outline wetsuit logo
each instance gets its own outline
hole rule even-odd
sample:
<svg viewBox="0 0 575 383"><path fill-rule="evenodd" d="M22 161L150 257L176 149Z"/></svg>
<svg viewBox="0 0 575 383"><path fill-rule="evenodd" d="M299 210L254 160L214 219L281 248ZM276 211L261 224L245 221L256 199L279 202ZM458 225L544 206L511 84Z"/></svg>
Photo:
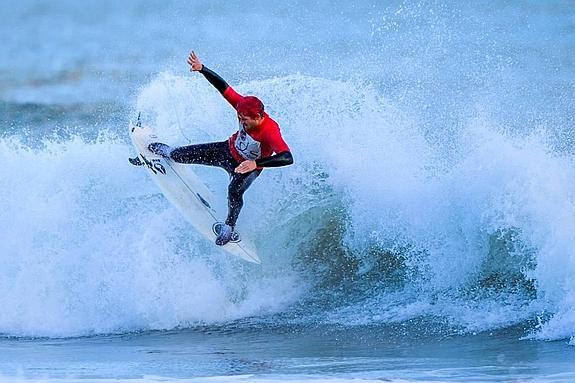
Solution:
<svg viewBox="0 0 575 383"><path fill-rule="evenodd" d="M234 145L237 150L244 159L249 160L255 160L261 157L261 148L260 143L254 139L246 132L240 123L240 127L236 137Z"/></svg>

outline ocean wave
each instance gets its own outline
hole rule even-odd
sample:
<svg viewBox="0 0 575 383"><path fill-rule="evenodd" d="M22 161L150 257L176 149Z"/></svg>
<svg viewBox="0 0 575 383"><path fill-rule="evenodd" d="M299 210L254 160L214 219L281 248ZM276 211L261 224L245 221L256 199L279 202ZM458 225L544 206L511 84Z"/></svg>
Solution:
<svg viewBox="0 0 575 383"><path fill-rule="evenodd" d="M258 269L226 257L199 236L165 200L141 169L132 168L125 159L134 152L124 139L105 137L91 141L73 135L32 149L16 136L6 136L0 140L1 175L7 186L0 193L3 202L0 229L6 238L0 245L0 286L5 293L0 302L5 309L0 316L0 333L12 336L68 336L197 326L201 324L225 324L245 317L256 322L271 317L281 321L366 326L431 318L451 331L473 332L497 329L524 323L533 336L543 339L573 338L573 254L575 211L573 158L552 151L543 133L524 137L510 136L484 119L472 119L464 130L438 143L418 123L417 113L394 105L369 84L293 75L238 85L237 91L259 94L292 147L296 164L290 168L266 170L246 195L246 204L239 223L256 242L264 265ZM203 79L162 73L141 90L130 115L141 112L145 123L153 125L171 146L227 138L235 125L233 111ZM225 206L226 175L218 169L198 168L198 173L220 197L219 204Z"/></svg>

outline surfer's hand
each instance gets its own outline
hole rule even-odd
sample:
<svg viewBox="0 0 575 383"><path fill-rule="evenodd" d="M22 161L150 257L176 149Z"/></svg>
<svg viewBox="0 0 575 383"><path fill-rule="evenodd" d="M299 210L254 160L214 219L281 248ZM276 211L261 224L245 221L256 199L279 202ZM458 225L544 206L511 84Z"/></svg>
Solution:
<svg viewBox="0 0 575 383"><path fill-rule="evenodd" d="M257 167L256 162L252 160L247 160L242 162L239 166L235 168L235 172L238 173L242 174L250 172L256 169Z"/></svg>
<svg viewBox="0 0 575 383"><path fill-rule="evenodd" d="M189 56L187 62L190 66L190 71L201 71L203 67L203 65L198 57L194 51L192 51Z"/></svg>

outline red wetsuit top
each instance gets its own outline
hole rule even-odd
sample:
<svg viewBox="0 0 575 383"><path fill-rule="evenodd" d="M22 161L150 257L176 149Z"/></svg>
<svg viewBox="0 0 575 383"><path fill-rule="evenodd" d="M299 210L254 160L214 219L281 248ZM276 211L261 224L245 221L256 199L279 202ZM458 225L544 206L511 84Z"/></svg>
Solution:
<svg viewBox="0 0 575 383"><path fill-rule="evenodd" d="M255 160L259 169L266 167L275 167L289 165L293 163L293 158L289 148L283 139L278 124L264 112L264 117L260 126L247 132L241 124L238 131L228 139L229 148L232 156L238 163L248 160ZM236 110L239 103L244 97L238 93L218 75L204 65L200 71L206 78L223 96Z"/></svg>
<svg viewBox="0 0 575 383"><path fill-rule="evenodd" d="M250 129L248 133L240 123L240 129L228 139L229 148L234 159L240 163L246 160L255 160L269 157L275 153L281 153L291 151L282 137L279 126L265 111L262 123L256 128ZM242 100L243 96L238 93L229 85L223 93L224 98L236 109L239 102Z"/></svg>

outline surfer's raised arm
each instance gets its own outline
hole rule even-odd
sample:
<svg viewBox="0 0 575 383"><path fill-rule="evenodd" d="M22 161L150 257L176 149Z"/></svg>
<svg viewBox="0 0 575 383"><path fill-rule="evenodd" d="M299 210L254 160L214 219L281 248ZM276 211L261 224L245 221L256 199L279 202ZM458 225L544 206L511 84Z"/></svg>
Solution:
<svg viewBox="0 0 575 383"><path fill-rule="evenodd" d="M190 71L195 71L199 72L223 95L226 90L229 86L226 81L222 79L219 75L208 68L204 65L194 51L192 51L189 56L187 61L190 66Z"/></svg>
<svg viewBox="0 0 575 383"><path fill-rule="evenodd" d="M194 72L195 71L200 73L215 87L234 108L237 108L238 103L240 102L243 96L239 94L222 78L216 73L204 65L194 51L192 51L189 56L187 61L190 66L190 71Z"/></svg>

